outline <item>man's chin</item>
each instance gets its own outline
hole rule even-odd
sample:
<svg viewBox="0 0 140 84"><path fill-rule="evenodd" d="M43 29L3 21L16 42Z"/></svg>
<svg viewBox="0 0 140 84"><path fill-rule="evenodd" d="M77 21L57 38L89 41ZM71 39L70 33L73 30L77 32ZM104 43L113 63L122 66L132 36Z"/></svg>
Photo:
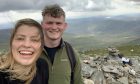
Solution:
<svg viewBox="0 0 140 84"><path fill-rule="evenodd" d="M61 38L56 37L52 37L51 40L59 40Z"/></svg>

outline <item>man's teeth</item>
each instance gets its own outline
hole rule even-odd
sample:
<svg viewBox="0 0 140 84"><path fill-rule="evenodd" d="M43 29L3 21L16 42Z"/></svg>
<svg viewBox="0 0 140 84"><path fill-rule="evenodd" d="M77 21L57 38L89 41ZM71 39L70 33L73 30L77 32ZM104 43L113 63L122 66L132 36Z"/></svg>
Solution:
<svg viewBox="0 0 140 84"><path fill-rule="evenodd" d="M22 54L29 55L33 54L33 52L27 51L21 51L18 53Z"/></svg>

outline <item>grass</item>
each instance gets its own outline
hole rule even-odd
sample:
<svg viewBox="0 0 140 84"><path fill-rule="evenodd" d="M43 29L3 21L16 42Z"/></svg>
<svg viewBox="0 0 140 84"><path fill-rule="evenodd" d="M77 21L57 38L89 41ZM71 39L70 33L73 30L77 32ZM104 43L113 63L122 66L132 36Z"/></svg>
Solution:
<svg viewBox="0 0 140 84"><path fill-rule="evenodd" d="M124 56L140 56L140 45L122 45L124 46L119 46L115 47L119 50L120 53L124 54ZM99 55L100 56L104 56L108 54L108 52L106 48L102 48L100 49L93 49L87 50L83 52L81 52L79 51L80 54L84 54L92 56Z"/></svg>
<svg viewBox="0 0 140 84"><path fill-rule="evenodd" d="M116 47L120 52L121 53L125 55L123 56L140 56L140 45L123 45L121 46L116 46ZM84 54L92 56L99 55L100 56L104 56L108 54L108 52L106 48L102 48L96 49L98 48L94 49L90 48L92 49L81 51L83 50L79 50L80 55L81 54ZM6 45L0 45L1 47L0 46L0 51L3 51L1 52L6 51L8 50L7 46L9 45L4 44Z"/></svg>
<svg viewBox="0 0 140 84"><path fill-rule="evenodd" d="M121 46L117 48L119 49L121 53L124 53L124 55L129 56L140 56L140 45L129 45L125 46Z"/></svg>

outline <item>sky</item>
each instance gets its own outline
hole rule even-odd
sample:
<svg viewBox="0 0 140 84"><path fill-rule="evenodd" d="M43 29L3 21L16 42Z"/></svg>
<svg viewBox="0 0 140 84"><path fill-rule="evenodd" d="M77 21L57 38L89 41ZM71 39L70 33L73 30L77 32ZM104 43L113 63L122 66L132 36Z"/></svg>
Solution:
<svg viewBox="0 0 140 84"><path fill-rule="evenodd" d="M113 16L121 15L136 14L140 14L140 0L0 0L0 29L8 26L5 25L9 24L14 25L14 24L18 19L27 18L31 18L39 21L42 19L41 15L41 11L44 7L45 6L49 4L53 4L57 3L58 4L65 10L66 14L66 16L68 19L73 18L89 17L94 16L105 16L108 18L112 17Z"/></svg>

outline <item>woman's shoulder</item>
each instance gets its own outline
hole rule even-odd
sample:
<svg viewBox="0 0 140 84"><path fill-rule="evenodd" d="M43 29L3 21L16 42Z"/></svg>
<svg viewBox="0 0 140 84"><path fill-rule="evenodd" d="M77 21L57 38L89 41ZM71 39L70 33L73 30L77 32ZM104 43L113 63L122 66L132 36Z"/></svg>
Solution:
<svg viewBox="0 0 140 84"><path fill-rule="evenodd" d="M0 84L24 84L24 82L20 80L16 79L10 79L10 73L8 71L7 73L5 69L5 71L3 70L1 71L0 72Z"/></svg>
<svg viewBox="0 0 140 84"><path fill-rule="evenodd" d="M47 63L44 59L40 58L37 60L36 66L37 64L37 68L42 68L40 67L48 68L48 64Z"/></svg>
<svg viewBox="0 0 140 84"><path fill-rule="evenodd" d="M9 76L8 73L1 71L0 72L0 84L9 84L7 83L11 80L9 80Z"/></svg>
<svg viewBox="0 0 140 84"><path fill-rule="evenodd" d="M48 69L48 65L46 61L44 59L40 58L39 58L36 63L37 67L37 71L35 76L31 84L48 84L48 79L49 75L48 71L49 73Z"/></svg>
<svg viewBox="0 0 140 84"><path fill-rule="evenodd" d="M37 64L47 64L46 60L42 58L40 58L37 60Z"/></svg>
<svg viewBox="0 0 140 84"><path fill-rule="evenodd" d="M9 76L10 75L6 72L2 71L0 71L0 79L1 77L4 78Z"/></svg>

